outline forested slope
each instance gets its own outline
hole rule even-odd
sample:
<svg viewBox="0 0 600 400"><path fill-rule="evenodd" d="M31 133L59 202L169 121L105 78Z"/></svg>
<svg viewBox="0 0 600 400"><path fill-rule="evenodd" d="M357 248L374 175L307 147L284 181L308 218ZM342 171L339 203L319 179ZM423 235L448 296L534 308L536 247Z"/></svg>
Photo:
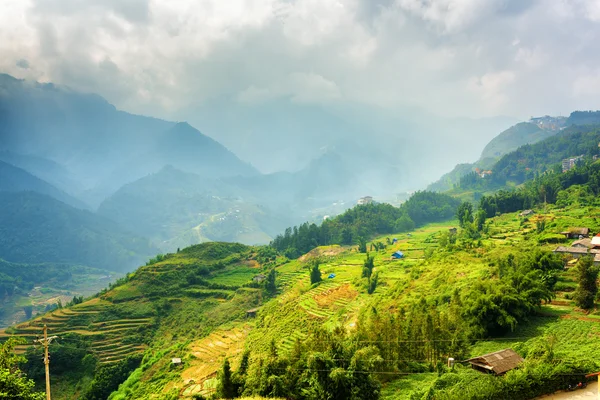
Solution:
<svg viewBox="0 0 600 400"><path fill-rule="evenodd" d="M148 241L131 234L112 221L98 216L88 211L76 209L48 196L33 192L0 192L0 254L8 261L23 263L34 263L53 262L79 264L109 270L127 270L137 265L143 260L156 253L156 249L150 245Z"/></svg>

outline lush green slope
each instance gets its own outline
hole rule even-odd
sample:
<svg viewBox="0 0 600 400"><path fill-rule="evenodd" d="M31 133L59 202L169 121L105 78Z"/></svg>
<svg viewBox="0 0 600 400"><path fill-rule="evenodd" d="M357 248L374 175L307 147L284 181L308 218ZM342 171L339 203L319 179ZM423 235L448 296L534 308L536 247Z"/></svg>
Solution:
<svg viewBox="0 0 600 400"><path fill-rule="evenodd" d="M48 196L32 192L2 192L0 197L0 254L8 261L23 263L34 263L53 262L77 264L109 270L128 270L157 251L146 240L132 235L113 222L87 211L76 209Z"/></svg>
<svg viewBox="0 0 600 400"><path fill-rule="evenodd" d="M365 277L365 254L358 253L356 246L330 246L318 248L294 261L276 255L271 249L221 243L208 243L187 248L178 253L158 257L94 299L51 314L8 331L32 338L44 321L68 343L83 349L79 359L88 353L98 356L94 382L82 371L66 370L57 380L57 398L71 398L92 388L99 393L109 393L139 361L125 358L129 354L144 354L141 364L110 399L167 399L214 393L223 359L229 359L245 394L276 395L298 398L318 398L319 394L302 394L301 389L332 391L335 376L313 374L315 369L333 374L358 391L358 384L371 388L367 398L420 399L434 394L440 398L455 398L460 391L475 399L480 392L489 399L526 398L567 386L568 379L581 379L573 373L597 369L597 348L584 336L599 332L600 318L595 310L586 314L574 307L571 299L576 277L574 271L562 271L562 261L546 252L554 247L544 243L543 237L571 226L588 226L596 232L600 227L594 217L600 206L594 198L586 198L585 202L563 208L550 205L528 221L511 212L488 220L478 239L467 227L453 238L448 230L455 222L427 225L409 233L382 236L366 244L381 249L371 251L374 266L369 277ZM510 346L526 358L526 367L505 377L487 378L459 365L454 374L439 366L449 356L461 359ZM253 277L274 267L277 291L271 291L266 284L251 283ZM307 268L318 258L323 282L311 285ZM240 366L245 351L249 351L248 369L240 376ZM390 253L399 250L406 256L401 260L391 260ZM542 344L548 336L554 337L551 352ZM182 357L182 367L170 366L172 357ZM257 318L247 318L246 311L258 306Z"/></svg>
<svg viewBox="0 0 600 400"><path fill-rule="evenodd" d="M428 186L428 190L441 191L441 192L449 190L459 183L462 177L478 169L483 171L491 169L498 160L503 156L516 150L520 147L529 144L533 144L551 137L559 133L559 129L544 129L533 123L529 122L523 122L513 126L502 132L488 143L483 150L478 161L472 164L468 163L462 164L458 164L453 170L448 173L443 175L439 180Z"/></svg>
<svg viewBox="0 0 600 400"><path fill-rule="evenodd" d="M597 126L573 126L565 129L553 137L532 145L526 145L502 157L492 168L492 174L483 178L474 173L469 174L462 177L458 186L458 190L478 190L482 191L500 189L508 186L522 183L548 171L561 172L561 161L566 158L583 156L588 160L599 153L600 131Z"/></svg>
<svg viewBox="0 0 600 400"><path fill-rule="evenodd" d="M44 313L60 304L66 304L75 296L89 296L94 294L105 287L109 281L119 274L77 265L54 263L32 264L13 263L0 259L0 296L1 300L0 315L0 328L15 324L38 314Z"/></svg>

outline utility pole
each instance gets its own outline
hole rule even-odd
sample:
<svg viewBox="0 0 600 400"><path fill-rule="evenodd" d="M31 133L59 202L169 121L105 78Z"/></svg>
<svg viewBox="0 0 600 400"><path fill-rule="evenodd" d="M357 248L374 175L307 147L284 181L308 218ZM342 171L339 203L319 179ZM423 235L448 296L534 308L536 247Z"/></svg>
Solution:
<svg viewBox="0 0 600 400"><path fill-rule="evenodd" d="M43 361L45 365L46 385L46 396L47 400L51 400L50 380L49 369L49 363L50 363L48 351L49 344L54 340L58 338L57 336L53 336L49 337L47 335L47 327L45 323L43 329L44 338L33 341L39 343L44 347L44 359Z"/></svg>

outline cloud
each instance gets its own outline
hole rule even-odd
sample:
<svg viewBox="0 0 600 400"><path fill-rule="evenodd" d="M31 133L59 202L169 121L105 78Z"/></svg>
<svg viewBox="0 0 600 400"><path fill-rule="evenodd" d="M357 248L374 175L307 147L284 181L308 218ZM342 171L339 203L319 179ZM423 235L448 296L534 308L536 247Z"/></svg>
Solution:
<svg viewBox="0 0 600 400"><path fill-rule="evenodd" d="M284 97L295 102L327 105L361 103L390 110L406 107L421 107L439 114L479 116L501 114L520 116L554 113L582 105L583 79L593 80L595 67L600 61L596 46L600 37L600 3L596 1L564 0L549 3L543 0L230 0L178 1L139 0L4 0L0 21L0 70L21 78L40 79L99 93L117 106L134 112L169 117L190 106L229 96L240 102L257 103ZM600 93L585 93L586 102L600 102ZM27 60L30 68L24 68L19 60ZM590 78L578 75L585 72Z"/></svg>

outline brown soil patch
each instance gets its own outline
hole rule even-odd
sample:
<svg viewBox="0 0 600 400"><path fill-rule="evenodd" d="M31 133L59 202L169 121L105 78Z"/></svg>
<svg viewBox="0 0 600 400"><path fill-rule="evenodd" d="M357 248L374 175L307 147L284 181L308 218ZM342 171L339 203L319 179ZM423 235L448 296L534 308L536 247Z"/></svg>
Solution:
<svg viewBox="0 0 600 400"><path fill-rule="evenodd" d="M312 250L299 258L300 262L305 262L311 259L326 256L335 256L345 251L344 247L338 246L332 246L328 247L319 247Z"/></svg>
<svg viewBox="0 0 600 400"><path fill-rule="evenodd" d="M261 266L256 260L250 259L252 260L247 260L243 262L243 266L244 265L250 268L260 268Z"/></svg>
<svg viewBox="0 0 600 400"><path fill-rule="evenodd" d="M571 302L569 301L557 300L553 300L549 303L552 305L567 306L571 305Z"/></svg>
<svg viewBox="0 0 600 400"><path fill-rule="evenodd" d="M582 317L566 314L568 315L562 315L561 318L566 319L576 319L582 321L593 322L600 323L600 318L596 318L581 316Z"/></svg>
<svg viewBox="0 0 600 400"><path fill-rule="evenodd" d="M350 287L349 283L330 289L316 295L313 298L320 307L329 307L333 305L337 300L346 299L350 300L356 297L358 293Z"/></svg>

